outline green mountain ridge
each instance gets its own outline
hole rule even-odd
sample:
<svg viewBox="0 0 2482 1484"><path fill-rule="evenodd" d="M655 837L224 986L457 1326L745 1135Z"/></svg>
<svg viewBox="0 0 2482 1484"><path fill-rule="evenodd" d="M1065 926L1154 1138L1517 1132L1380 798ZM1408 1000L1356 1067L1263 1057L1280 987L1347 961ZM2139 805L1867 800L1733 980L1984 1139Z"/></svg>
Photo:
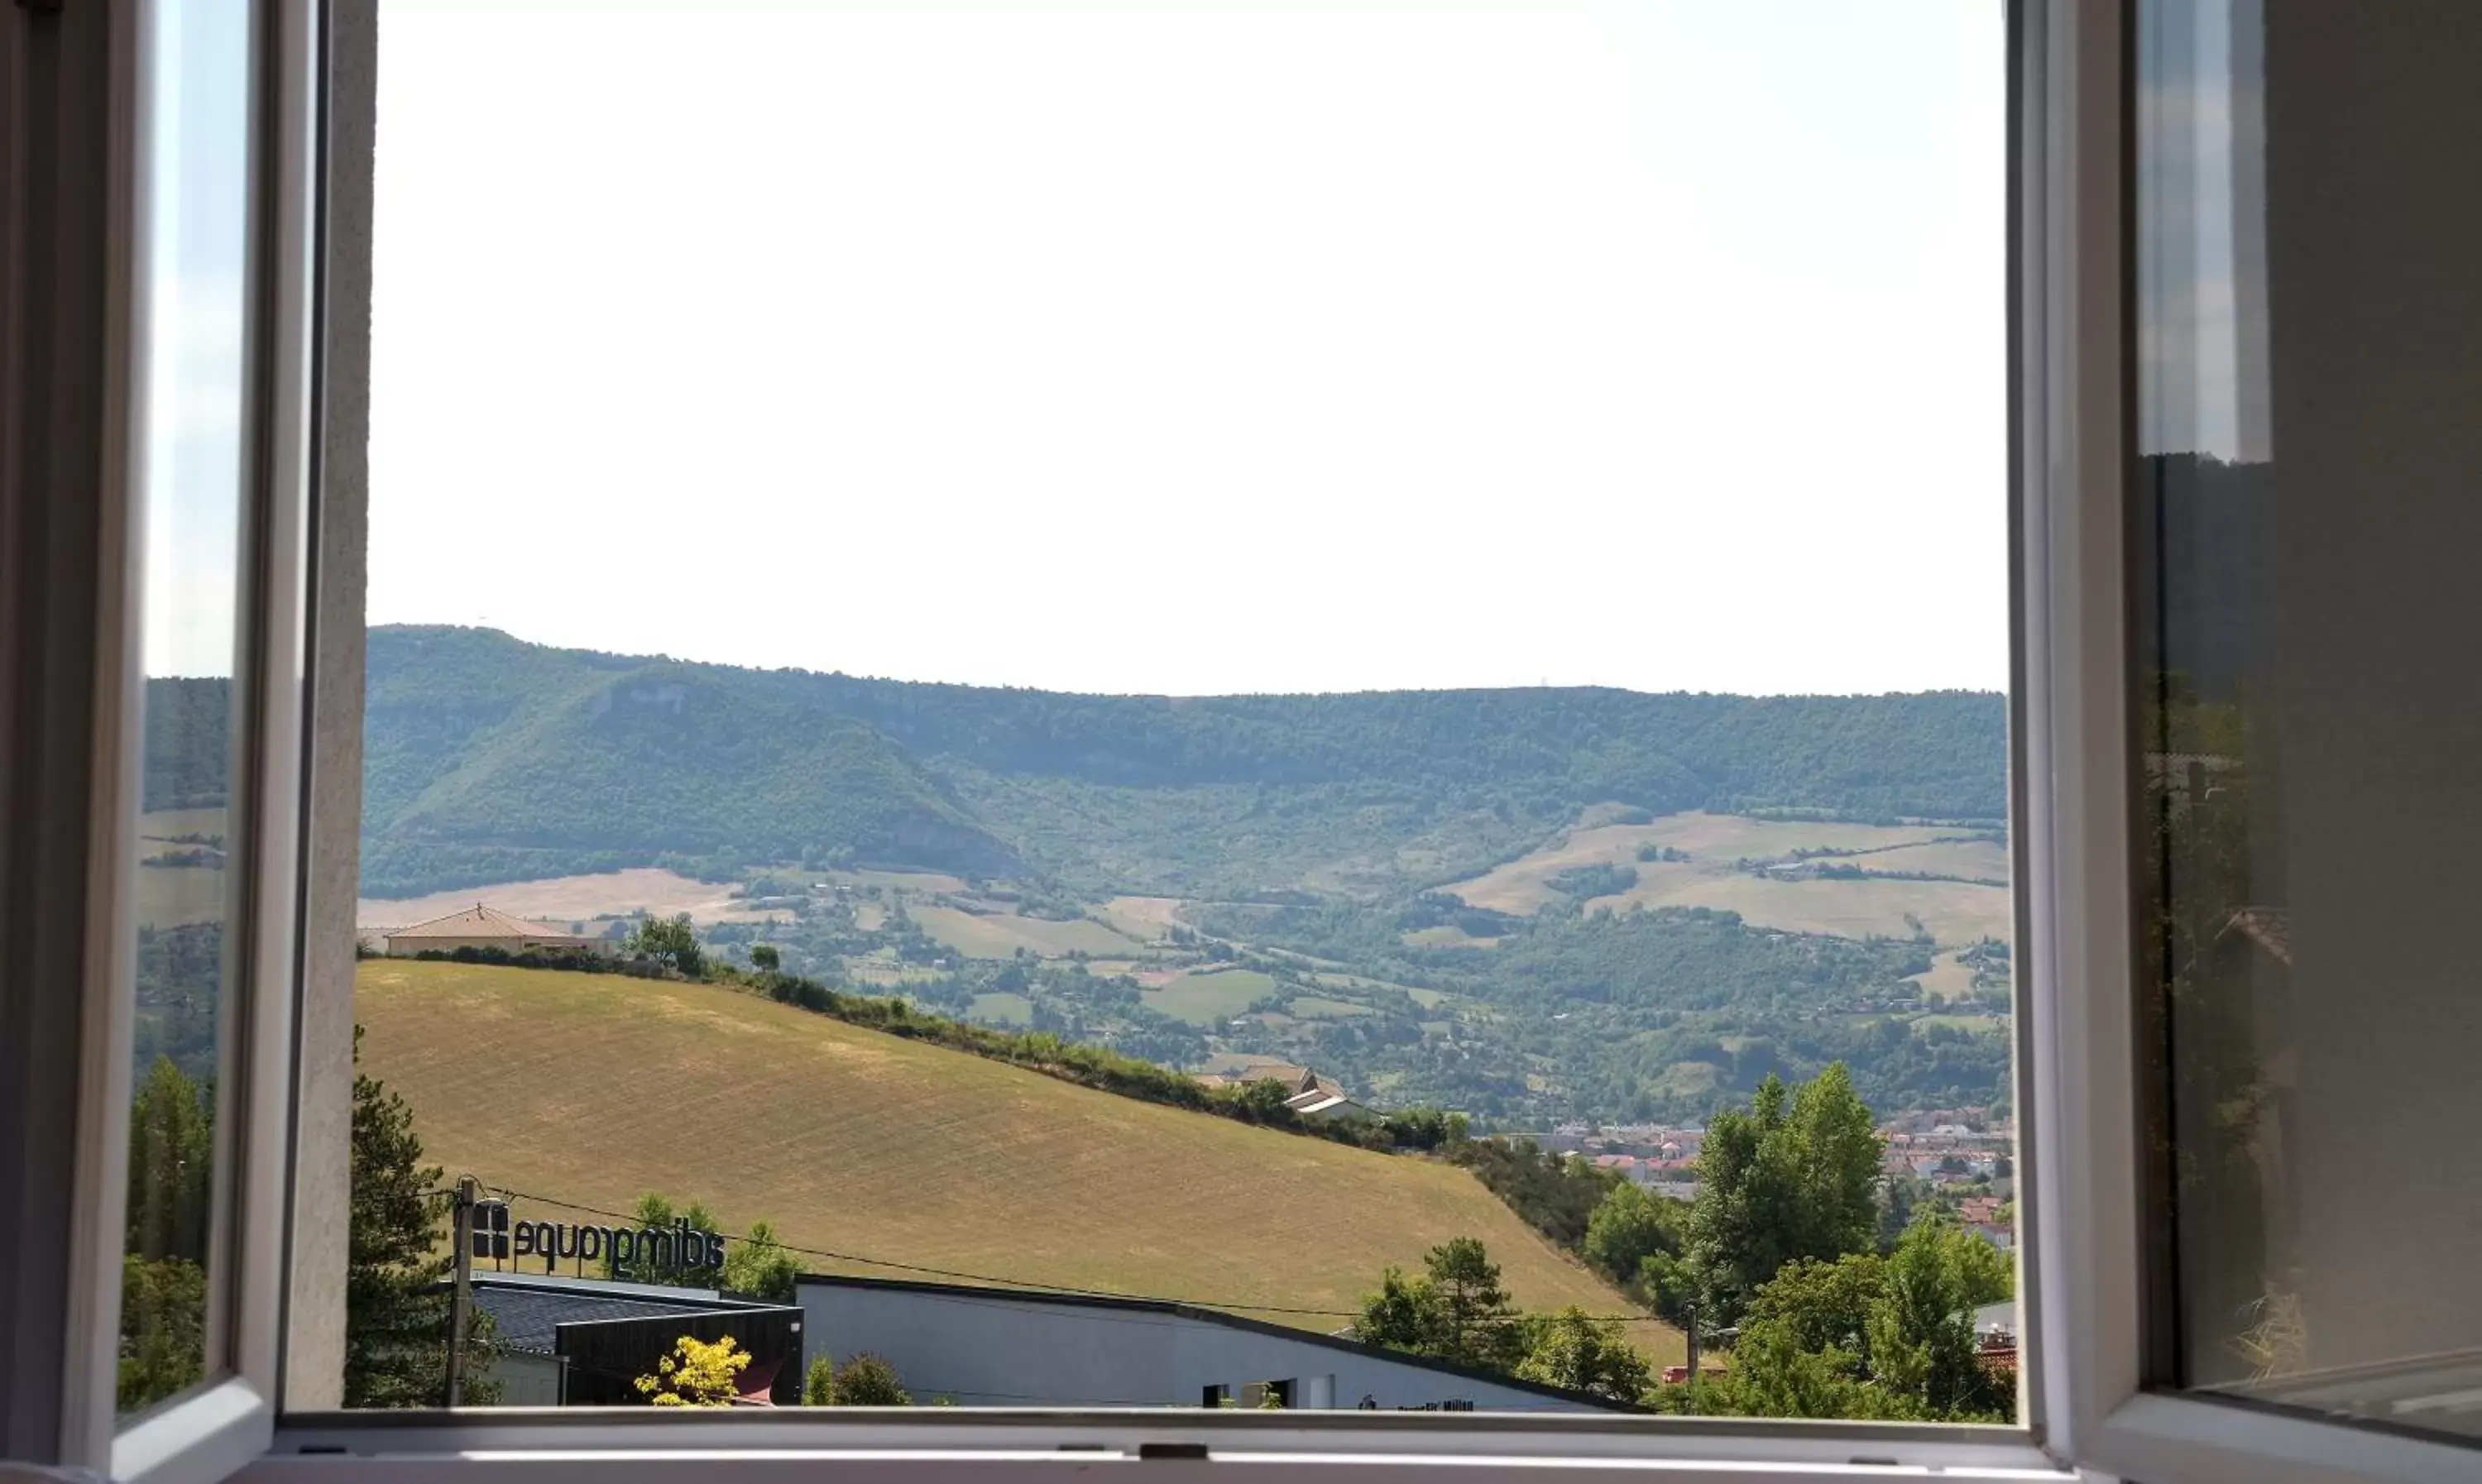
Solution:
<svg viewBox="0 0 2482 1484"><path fill-rule="evenodd" d="M726 874L770 863L892 865L1003 876L1032 871L1087 890L1238 895L1309 886L1370 897L1444 881L1522 852L1587 804L1608 801L1650 810L1814 810L1850 818L1997 818L2004 810L2001 698L1988 693L1760 698L1563 688L1184 698L1102 696L875 679L556 649L473 627L381 626L369 634L363 884L371 895L396 895L624 865L670 864Z"/></svg>

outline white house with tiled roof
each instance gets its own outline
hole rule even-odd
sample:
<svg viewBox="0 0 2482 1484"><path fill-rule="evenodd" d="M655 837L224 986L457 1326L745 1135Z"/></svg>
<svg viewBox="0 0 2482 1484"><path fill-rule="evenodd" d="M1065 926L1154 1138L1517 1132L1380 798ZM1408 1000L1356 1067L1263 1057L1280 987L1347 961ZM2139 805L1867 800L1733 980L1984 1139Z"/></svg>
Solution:
<svg viewBox="0 0 2482 1484"><path fill-rule="evenodd" d="M385 935L385 952L392 957L411 956L427 950L451 951L461 947L496 948L515 953L529 949L598 948L598 940L578 936L560 927L521 918L478 902L475 906L441 917L401 928Z"/></svg>

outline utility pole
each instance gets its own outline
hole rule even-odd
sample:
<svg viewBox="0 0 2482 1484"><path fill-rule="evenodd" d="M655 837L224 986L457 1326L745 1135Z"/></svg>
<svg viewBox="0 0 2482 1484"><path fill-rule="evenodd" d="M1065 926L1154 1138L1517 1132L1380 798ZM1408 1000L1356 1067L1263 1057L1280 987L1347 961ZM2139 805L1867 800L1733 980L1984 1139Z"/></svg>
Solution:
<svg viewBox="0 0 2482 1484"><path fill-rule="evenodd" d="M1698 1306L1694 1301L1683 1305L1684 1324L1687 1345L1686 1381L1692 1399L1696 1397L1701 1379L1701 1365Z"/></svg>
<svg viewBox="0 0 2482 1484"><path fill-rule="evenodd" d="M458 1180L453 1208L454 1278L451 1300L449 1346L446 1366L446 1405L451 1408L462 1406L466 1344L471 1310L472 1225L477 1194L477 1180L468 1174Z"/></svg>

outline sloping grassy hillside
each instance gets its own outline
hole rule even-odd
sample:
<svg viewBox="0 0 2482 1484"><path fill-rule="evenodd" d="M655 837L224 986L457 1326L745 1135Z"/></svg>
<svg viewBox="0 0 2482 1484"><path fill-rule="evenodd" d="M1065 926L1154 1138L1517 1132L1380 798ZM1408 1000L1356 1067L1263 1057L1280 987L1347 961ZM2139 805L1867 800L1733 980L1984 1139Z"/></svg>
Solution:
<svg viewBox="0 0 2482 1484"><path fill-rule="evenodd" d="M1390 1262L1414 1269L1426 1248L1457 1234L1483 1238L1521 1306L1624 1312L1619 1294L1534 1233L1465 1172L1431 1160L1380 1154L1094 1092L984 1059L926 1047L714 987L515 968L374 959L356 976L362 1068L411 1101L429 1159L495 1185L622 1211L645 1190L705 1202L727 1232L766 1217L789 1243L1027 1282L1244 1305L1350 1311ZM1650 1321L1628 1326L1651 1356L1677 1359L1680 1337ZM1344 1318L1263 1312L1270 1320L1333 1331ZM903 1274L805 1258L816 1270Z"/></svg>

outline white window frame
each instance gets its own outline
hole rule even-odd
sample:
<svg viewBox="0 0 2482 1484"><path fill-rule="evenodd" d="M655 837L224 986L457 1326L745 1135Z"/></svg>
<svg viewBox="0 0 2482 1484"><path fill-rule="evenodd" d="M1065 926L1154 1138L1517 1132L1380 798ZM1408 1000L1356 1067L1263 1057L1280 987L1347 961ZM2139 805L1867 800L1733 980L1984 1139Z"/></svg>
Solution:
<svg viewBox="0 0 2482 1484"><path fill-rule="evenodd" d="M1683 1480L1802 1481L1925 1476L1978 1482L2119 1475L2159 1484L2239 1478L2284 1484L2472 1479L2482 1454L2451 1444L2145 1388L2142 1375L2131 862L2127 558L2122 524L2127 467L2126 11L2122 0L2023 0L2013 6L2013 355L2017 625L2011 740L2020 977L2019 1015L2026 1369L2018 1426L1958 1428L1687 1418L1390 1418L1163 1412L667 1416L519 1410L448 1415L277 1414L293 1176L294 1013L301 981L298 859L304 829L357 829L359 821L307 820L299 809L312 432L322 87L332 87L318 25L372 26L370 0L261 0L271 16L260 224L265 260L257 479L264 582L252 653L273 683L256 687L251 817L266 844L243 899L252 948L245 989L246 1070L234 1141L236 1209L221 1253L229 1286L232 1375L112 1437L110 1365L117 1317L129 1032L128 873L108 861L134 810L135 624L107 614L98 657L112 700L97 724L123 766L98 806L96 871L106 908L91 931L72 1297L61 1464L153 1481L476 1479L868 1476L1035 1481L1144 1459L1141 1451L1203 1444L1213 1459L1308 1482L1531 1475L1579 1467ZM121 38L114 71L145 138L134 41Z"/></svg>
<svg viewBox="0 0 2482 1484"><path fill-rule="evenodd" d="M227 894L235 970L223 1003L232 1079L220 1092L217 1198L208 1262L207 1381L122 1424L115 1414L135 988L134 851L141 775L143 540L148 416L150 340L147 142L151 137L150 52L166 0L90 10L103 19L64 50L66 63L96 63L112 128L101 151L112 207L103 246L114 280L102 397L106 434L93 634L95 775L83 864L89 881L79 1046L61 1048L78 1069L68 1249L64 1255L69 1304L58 1345L65 1384L54 1458L23 1461L149 1484L213 1484L269 1451L276 1433L287 1252L274 1234L290 1195L302 725L311 444L317 67L315 0L259 0L252 17L256 79L251 105L249 341L245 387L241 650L235 692L246 710L233 750L239 860Z"/></svg>
<svg viewBox="0 0 2482 1484"><path fill-rule="evenodd" d="M2043 40L2025 69L2019 273L2021 519L2020 817L2025 822L2020 908L2031 978L2020 1029L2020 1070L2030 1069L2026 1150L2038 1193L2026 1272L2032 1345L2044 1364L2034 1383L2052 1456L2094 1473L2163 1484L2224 1479L2296 1484L2378 1480L2443 1484L2482 1477L2482 1452L2472 1447L2145 1385L2139 1102L2135 957L2129 548L2124 512L2136 441L2128 422L2132 280L2126 250L2134 187L2127 146L2131 8L2118 0L2043 0L2026 8Z"/></svg>

